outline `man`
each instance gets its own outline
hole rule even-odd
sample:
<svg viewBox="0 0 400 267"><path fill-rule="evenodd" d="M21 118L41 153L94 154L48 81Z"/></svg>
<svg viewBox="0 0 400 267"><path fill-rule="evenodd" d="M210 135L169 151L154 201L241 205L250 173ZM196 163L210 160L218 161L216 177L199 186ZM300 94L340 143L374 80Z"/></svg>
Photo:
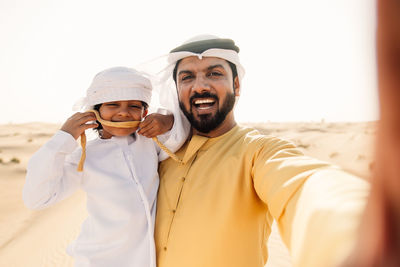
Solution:
<svg viewBox="0 0 400 267"><path fill-rule="evenodd" d="M155 235L158 267L208 267L235 266L258 267L264 266L268 257L266 243L273 220L276 220L282 237L289 249L295 266L336 266L348 255L368 191L366 183L332 165L305 156L291 143L277 138L264 136L252 129L238 126L235 120L233 110L235 99L239 97L244 70L240 63L238 55L239 49L232 40L209 36L200 36L170 51L169 60L171 66L167 70L176 83L176 92L181 110L190 123L192 132L188 140L177 153L182 163L169 159L159 166L160 184L158 196Z"/></svg>

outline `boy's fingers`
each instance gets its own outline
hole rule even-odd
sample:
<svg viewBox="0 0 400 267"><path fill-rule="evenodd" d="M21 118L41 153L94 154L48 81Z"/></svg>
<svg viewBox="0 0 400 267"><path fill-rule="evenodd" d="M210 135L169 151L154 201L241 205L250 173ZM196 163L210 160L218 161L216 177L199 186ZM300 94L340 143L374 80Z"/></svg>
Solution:
<svg viewBox="0 0 400 267"><path fill-rule="evenodd" d="M76 139L87 129L91 128L95 128L99 125L97 123L89 123L87 122L93 121L95 122L95 118L94 115L88 112L84 113L77 112L67 119L67 121L62 125L61 130L62 130L70 134Z"/></svg>
<svg viewBox="0 0 400 267"><path fill-rule="evenodd" d="M67 120L71 123L80 125L90 121L95 121L96 119L96 118L93 113L85 112L87 113L79 113L79 112L74 114Z"/></svg>
<svg viewBox="0 0 400 267"><path fill-rule="evenodd" d="M90 121L96 121L96 117L95 117L92 112L91 114L87 114L82 116L83 117L78 118L77 121L80 124L85 124Z"/></svg>
<svg viewBox="0 0 400 267"><path fill-rule="evenodd" d="M81 114L83 115L81 116L86 117L90 117L96 119L96 115L92 112L86 112Z"/></svg>
<svg viewBox="0 0 400 267"><path fill-rule="evenodd" d="M153 120L146 119L141 122L140 123L138 127L139 127L139 129L147 130L148 129L152 128L154 123L153 124Z"/></svg>
<svg viewBox="0 0 400 267"><path fill-rule="evenodd" d="M139 125L140 128L145 128L153 122L153 119L151 117L147 116Z"/></svg>
<svg viewBox="0 0 400 267"><path fill-rule="evenodd" d="M155 137L161 134L160 128L159 130L157 127L155 127L151 129L146 132L146 137L153 138L151 137Z"/></svg>
<svg viewBox="0 0 400 267"><path fill-rule="evenodd" d="M140 134L146 136L147 133L148 135L148 132L152 130L153 126L151 125L149 125L143 128L139 128L141 129L137 132Z"/></svg>
<svg viewBox="0 0 400 267"><path fill-rule="evenodd" d="M156 133L160 132L156 129L158 128L151 127L146 129L141 133L140 134L142 135L149 138L159 135Z"/></svg>
<svg viewBox="0 0 400 267"><path fill-rule="evenodd" d="M95 128L99 126L97 123L92 123L94 124L83 124L82 126L86 131L86 129Z"/></svg>
<svg viewBox="0 0 400 267"><path fill-rule="evenodd" d="M148 132L142 135L146 137L148 138L151 138L157 136L157 135L152 132Z"/></svg>

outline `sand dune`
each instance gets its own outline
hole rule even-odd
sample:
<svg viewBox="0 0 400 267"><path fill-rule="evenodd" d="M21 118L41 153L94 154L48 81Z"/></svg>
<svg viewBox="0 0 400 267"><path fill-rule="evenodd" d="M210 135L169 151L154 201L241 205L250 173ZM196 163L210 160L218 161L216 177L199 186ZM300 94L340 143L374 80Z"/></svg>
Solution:
<svg viewBox="0 0 400 267"><path fill-rule="evenodd" d="M15 124L0 125L0 266L15 267L22 267L73 266L73 260L65 252L67 245L76 238L83 220L86 215L85 206L85 197L82 192L78 192L70 198L50 208L39 211L31 211L25 208L22 202L22 189L24 182L26 165L30 157L42 144L48 140L60 126L55 124L35 123ZM293 141L308 155L334 163L353 173L368 179L370 171L373 166L373 144L376 128L376 123L280 123L248 124L267 134L276 135ZM291 267L290 258L286 249L282 244L275 227L268 244L270 251L270 259L266 266L271 267Z"/></svg>

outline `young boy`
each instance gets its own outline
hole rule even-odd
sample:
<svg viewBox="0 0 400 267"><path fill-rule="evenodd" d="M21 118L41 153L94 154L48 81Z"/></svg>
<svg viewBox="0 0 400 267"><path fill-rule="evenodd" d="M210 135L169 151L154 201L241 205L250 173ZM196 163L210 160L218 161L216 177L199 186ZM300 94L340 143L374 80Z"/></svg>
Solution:
<svg viewBox="0 0 400 267"><path fill-rule="evenodd" d="M40 209L45 208L69 196L80 187L87 193L87 203L88 217L83 224L78 239L68 247L68 252L75 260L75 266L80 267L87 266L106 267L115 266L122 267L126 266L134 267L156 266L153 234L156 199L159 181L157 170L159 161L167 157L149 137L168 132L158 138L171 150L175 152L186 139L184 128L176 129L182 124L174 123L173 115L152 114L139 125L141 135L136 133L138 127L123 128L91 123L97 120L93 112L75 113L52 138L32 156L28 164L26 179L23 191L23 199L26 206L32 209ZM113 122L140 121L147 115L147 107L150 102L152 89L151 82L137 71L123 67L116 67L101 72L95 76L84 101L85 108L98 110L101 119ZM87 129L96 127L100 138L88 142L84 167L82 173L76 170L81 157L82 149L78 148L76 139Z"/></svg>

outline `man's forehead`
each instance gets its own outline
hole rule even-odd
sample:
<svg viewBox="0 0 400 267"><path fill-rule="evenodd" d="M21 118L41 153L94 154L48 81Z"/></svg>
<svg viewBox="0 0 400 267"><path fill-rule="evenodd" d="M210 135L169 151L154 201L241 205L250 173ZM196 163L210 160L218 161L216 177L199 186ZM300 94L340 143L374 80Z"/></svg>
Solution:
<svg viewBox="0 0 400 267"><path fill-rule="evenodd" d="M204 57L200 58L196 56L191 56L185 58L181 60L178 66L178 69L189 68L208 68L212 66L221 66L225 68L229 68L229 66L228 62L224 59L216 57Z"/></svg>

